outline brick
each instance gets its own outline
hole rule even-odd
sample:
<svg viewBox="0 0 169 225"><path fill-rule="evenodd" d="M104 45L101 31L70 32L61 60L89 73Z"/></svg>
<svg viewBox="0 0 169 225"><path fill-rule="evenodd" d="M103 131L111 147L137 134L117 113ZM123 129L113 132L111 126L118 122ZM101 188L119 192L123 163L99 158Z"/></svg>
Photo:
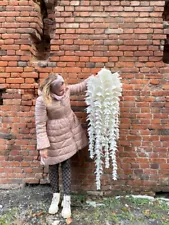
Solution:
<svg viewBox="0 0 169 225"><path fill-rule="evenodd" d="M5 84L0 84L0 90L3 90L7 88L7 85Z"/></svg>
<svg viewBox="0 0 169 225"><path fill-rule="evenodd" d="M33 89L34 88L34 84L21 84L20 88L27 89L31 89L32 88Z"/></svg>
<svg viewBox="0 0 169 225"><path fill-rule="evenodd" d="M0 50L0 56L3 56L7 54L7 51L5 50Z"/></svg>
<svg viewBox="0 0 169 225"><path fill-rule="evenodd" d="M6 61L0 61L0 67L4 67L7 66L8 62Z"/></svg>
<svg viewBox="0 0 169 225"><path fill-rule="evenodd" d="M2 39L19 39L20 38L20 34L2 34Z"/></svg>
<svg viewBox="0 0 169 225"><path fill-rule="evenodd" d="M129 11L130 12L134 11L134 7L124 7L124 11L126 12Z"/></svg>
<svg viewBox="0 0 169 225"><path fill-rule="evenodd" d="M6 72L15 72L19 73L23 71L23 68L17 67L6 67Z"/></svg>
<svg viewBox="0 0 169 225"><path fill-rule="evenodd" d="M136 11L145 12L153 12L154 11L154 7L135 7L135 11L138 12Z"/></svg>
<svg viewBox="0 0 169 225"><path fill-rule="evenodd" d="M157 1L153 2L150 2L150 7L151 5L154 6L164 6L165 5L165 1Z"/></svg>
<svg viewBox="0 0 169 225"><path fill-rule="evenodd" d="M20 83L24 83L24 79L22 78L7 78L6 81L8 83L17 83L15 84Z"/></svg>
<svg viewBox="0 0 169 225"><path fill-rule="evenodd" d="M18 61L18 66L21 67L26 67L27 66L27 62L20 61L19 63Z"/></svg>
<svg viewBox="0 0 169 225"><path fill-rule="evenodd" d="M3 83L1 84L6 83L6 80L4 78L0 78L0 83Z"/></svg>
<svg viewBox="0 0 169 225"><path fill-rule="evenodd" d="M38 77L38 73L34 72L24 72L20 75L23 77L28 78L37 78Z"/></svg>
<svg viewBox="0 0 169 225"><path fill-rule="evenodd" d="M61 56L60 59L62 61L79 61L79 57L77 56L70 56L72 57L65 56Z"/></svg>
<svg viewBox="0 0 169 225"><path fill-rule="evenodd" d="M0 77L3 78L5 78L10 77L10 73L0 73Z"/></svg>
<svg viewBox="0 0 169 225"><path fill-rule="evenodd" d="M8 22L6 18L6 22L5 23L2 23L2 26L3 28L17 28L18 27L18 24L17 23L10 23L11 22L12 22L11 19L8 19ZM9 23L8 23L9 22Z"/></svg>
<svg viewBox="0 0 169 225"><path fill-rule="evenodd" d="M108 58L106 57L93 57L89 59L91 60L89 61L94 62L108 62Z"/></svg>
<svg viewBox="0 0 169 225"><path fill-rule="evenodd" d="M8 44L6 45L10 44L14 44L14 39L5 39L4 42L5 45Z"/></svg>
<svg viewBox="0 0 169 225"><path fill-rule="evenodd" d="M7 50L7 54L8 56L12 56L16 55L16 51L14 50Z"/></svg>
<svg viewBox="0 0 169 225"><path fill-rule="evenodd" d="M138 17L139 15L139 13L137 12L122 12L119 14L123 17L130 17L128 18L133 17Z"/></svg>
<svg viewBox="0 0 169 225"><path fill-rule="evenodd" d="M1 59L3 61L16 61L20 58L17 56L2 56Z"/></svg>

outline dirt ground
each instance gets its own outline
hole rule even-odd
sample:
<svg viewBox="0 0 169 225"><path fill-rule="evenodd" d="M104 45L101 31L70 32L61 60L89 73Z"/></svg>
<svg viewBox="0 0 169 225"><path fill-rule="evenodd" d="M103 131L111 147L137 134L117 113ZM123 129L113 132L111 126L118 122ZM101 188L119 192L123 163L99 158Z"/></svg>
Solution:
<svg viewBox="0 0 169 225"><path fill-rule="evenodd" d="M61 208L58 214L54 215L48 215L48 209L52 196L51 188L47 185L38 185L36 186L27 186L21 189L5 190L0 190L0 225L64 225L68 224L75 225L169 225L169 199L154 198L148 199L141 196L134 196L112 197L107 197L89 196L85 194L72 194L72 218L67 220L63 219L60 214Z"/></svg>

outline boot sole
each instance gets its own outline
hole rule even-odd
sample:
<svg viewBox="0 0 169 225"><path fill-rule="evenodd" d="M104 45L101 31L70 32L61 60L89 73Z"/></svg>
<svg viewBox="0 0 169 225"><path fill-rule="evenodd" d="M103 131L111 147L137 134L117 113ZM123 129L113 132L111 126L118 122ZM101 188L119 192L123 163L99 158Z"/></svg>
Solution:
<svg viewBox="0 0 169 225"><path fill-rule="evenodd" d="M58 211L54 212L50 212L48 211L49 214L53 215L57 213L58 213Z"/></svg>
<svg viewBox="0 0 169 225"><path fill-rule="evenodd" d="M67 214L69 215L62 215L63 218L66 219L71 217L71 214Z"/></svg>

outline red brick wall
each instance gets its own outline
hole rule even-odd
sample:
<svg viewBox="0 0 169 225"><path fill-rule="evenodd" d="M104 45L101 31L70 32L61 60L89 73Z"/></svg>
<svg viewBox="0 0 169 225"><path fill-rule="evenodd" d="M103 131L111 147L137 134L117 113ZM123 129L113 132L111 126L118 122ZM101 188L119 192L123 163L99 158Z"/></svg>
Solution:
<svg viewBox="0 0 169 225"><path fill-rule="evenodd" d="M163 63L163 50L167 32L163 26L165 1L147 1L75 0L58 0L55 6L49 3L44 9L43 1L23 0L2 0L0 4L0 87L1 94L0 109L1 118L0 139L0 185L30 183L42 183L46 182L47 169L43 169L37 160L36 141L34 119L34 106L37 95L37 86L40 80L47 76L51 71L62 73L69 83L76 83L94 73L105 67L113 71L120 71L123 85L123 96L121 101L120 132L120 139L118 143L118 173L119 177L117 181L111 181L111 169L106 169L102 181L102 189L106 194L117 193L146 193L164 191L169 191L169 157L168 153L169 139L169 124L168 120L169 106L168 65ZM94 163L90 160L87 149L78 153L73 159L73 190L96 191L95 185ZM74 96L72 100L72 105L81 121L85 124L85 115L83 98Z"/></svg>

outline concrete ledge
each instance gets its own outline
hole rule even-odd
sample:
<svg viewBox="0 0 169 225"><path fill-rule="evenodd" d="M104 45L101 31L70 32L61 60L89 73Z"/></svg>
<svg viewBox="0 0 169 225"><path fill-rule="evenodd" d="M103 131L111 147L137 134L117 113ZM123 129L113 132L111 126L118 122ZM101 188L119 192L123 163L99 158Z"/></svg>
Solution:
<svg viewBox="0 0 169 225"><path fill-rule="evenodd" d="M0 184L0 190L6 190L17 189L24 188L25 184Z"/></svg>

